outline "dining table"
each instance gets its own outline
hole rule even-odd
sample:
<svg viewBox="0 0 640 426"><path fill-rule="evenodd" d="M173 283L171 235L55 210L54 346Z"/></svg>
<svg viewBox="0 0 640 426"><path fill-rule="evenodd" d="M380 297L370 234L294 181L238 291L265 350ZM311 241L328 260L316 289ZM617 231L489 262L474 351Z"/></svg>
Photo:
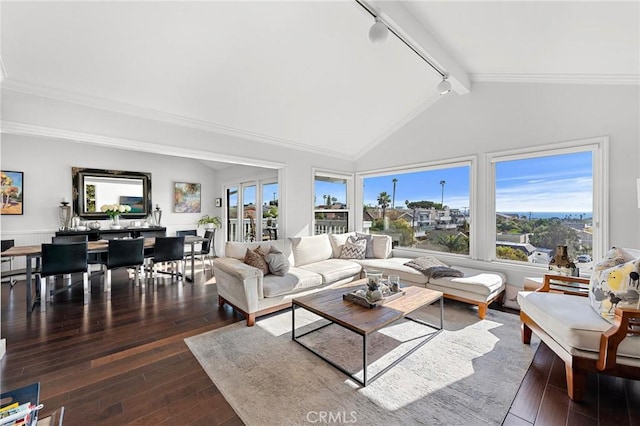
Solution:
<svg viewBox="0 0 640 426"><path fill-rule="evenodd" d="M26 259L26 264L25 273L27 285L26 298L27 312L31 313L36 302L38 287L32 285L34 271L39 272L42 253L42 249L41 245L26 245L24 246L14 246L4 251L0 252L0 257L19 257L24 256ZM106 253L108 250L108 240L88 241L88 254ZM190 246L191 252L194 252L196 244L200 244L207 240L203 237L197 236L185 236L185 244ZM191 256L191 276L185 275L184 278L190 282L194 282L195 272L195 261L194 256ZM144 249L152 249L155 245L155 237L144 237ZM36 298L33 297L35 292Z"/></svg>

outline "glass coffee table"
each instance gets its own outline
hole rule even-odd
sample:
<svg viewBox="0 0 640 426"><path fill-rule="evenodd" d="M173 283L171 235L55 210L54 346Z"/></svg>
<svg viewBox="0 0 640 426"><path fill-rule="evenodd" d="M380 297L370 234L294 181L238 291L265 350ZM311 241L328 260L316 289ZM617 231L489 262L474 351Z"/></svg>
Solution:
<svg viewBox="0 0 640 426"><path fill-rule="evenodd" d="M344 286L292 299L292 340L296 342L365 387L417 350L441 332L443 328L443 292L413 286L404 287L405 294L375 308L368 308L349 301L343 300L343 294L351 291L355 288L366 286L365 280L359 280ZM368 344L368 337L374 333L404 318L436 330L415 346L371 377L367 375L368 364L367 360ZM362 340L362 380L344 368L301 341L302 337L318 331L332 324L336 324L361 336ZM309 331L296 335L296 312L297 308L303 308L329 321L328 323ZM408 316L412 312L438 301L440 305L440 324L436 325Z"/></svg>

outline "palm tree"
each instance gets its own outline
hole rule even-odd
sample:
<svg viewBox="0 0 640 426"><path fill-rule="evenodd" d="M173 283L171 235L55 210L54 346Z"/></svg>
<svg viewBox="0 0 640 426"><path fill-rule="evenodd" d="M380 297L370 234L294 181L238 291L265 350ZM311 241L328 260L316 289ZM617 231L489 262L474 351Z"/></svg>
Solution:
<svg viewBox="0 0 640 426"><path fill-rule="evenodd" d="M384 191L379 194L379 195L377 199L378 204L382 209L382 217L383 221L386 215L386 209L389 205L391 200L389 195L385 192Z"/></svg>
<svg viewBox="0 0 640 426"><path fill-rule="evenodd" d="M441 205L441 209L444 209L444 187L446 183L446 181L441 179L440 184L442 187Z"/></svg>
<svg viewBox="0 0 640 426"><path fill-rule="evenodd" d="M467 241L464 235L460 234L453 235L446 235L438 237L438 243L446 247L449 252L456 253L464 252L467 248Z"/></svg>
<svg viewBox="0 0 640 426"><path fill-rule="evenodd" d="M394 178L392 179L393 185L392 199L391 208L395 209L395 202L396 186L398 179L396 178Z"/></svg>

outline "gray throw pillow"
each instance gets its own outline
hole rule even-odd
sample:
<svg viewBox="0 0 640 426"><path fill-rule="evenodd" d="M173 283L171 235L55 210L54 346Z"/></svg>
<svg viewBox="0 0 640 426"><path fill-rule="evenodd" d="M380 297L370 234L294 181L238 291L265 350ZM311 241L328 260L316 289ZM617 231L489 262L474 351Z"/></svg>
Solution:
<svg viewBox="0 0 640 426"><path fill-rule="evenodd" d="M358 240L363 239L366 241L366 247L365 258L374 258L373 247L373 237L371 234L367 234L356 232L356 237Z"/></svg>
<svg viewBox="0 0 640 426"><path fill-rule="evenodd" d="M353 237L350 237L349 241L345 242L341 252L340 259L364 259L366 250L366 243L365 239L353 241Z"/></svg>
<svg viewBox="0 0 640 426"><path fill-rule="evenodd" d="M280 276L284 276L288 272L290 268L290 264L286 256L279 250L275 247L271 246L269 253L264 256L264 259L268 266L270 272L274 275Z"/></svg>

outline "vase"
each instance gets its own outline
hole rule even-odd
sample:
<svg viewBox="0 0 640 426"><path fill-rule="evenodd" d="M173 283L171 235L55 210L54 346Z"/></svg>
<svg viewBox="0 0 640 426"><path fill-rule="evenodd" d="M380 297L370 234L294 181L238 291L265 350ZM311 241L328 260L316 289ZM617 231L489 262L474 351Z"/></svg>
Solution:
<svg viewBox="0 0 640 426"><path fill-rule="evenodd" d="M568 247L564 245L558 245L554 256L549 263L549 270L559 275L570 276L574 276L576 269L576 264L570 260L568 253Z"/></svg>
<svg viewBox="0 0 640 426"><path fill-rule="evenodd" d="M119 214L111 217L111 221L110 228L113 229L120 229L122 228L120 224Z"/></svg>

